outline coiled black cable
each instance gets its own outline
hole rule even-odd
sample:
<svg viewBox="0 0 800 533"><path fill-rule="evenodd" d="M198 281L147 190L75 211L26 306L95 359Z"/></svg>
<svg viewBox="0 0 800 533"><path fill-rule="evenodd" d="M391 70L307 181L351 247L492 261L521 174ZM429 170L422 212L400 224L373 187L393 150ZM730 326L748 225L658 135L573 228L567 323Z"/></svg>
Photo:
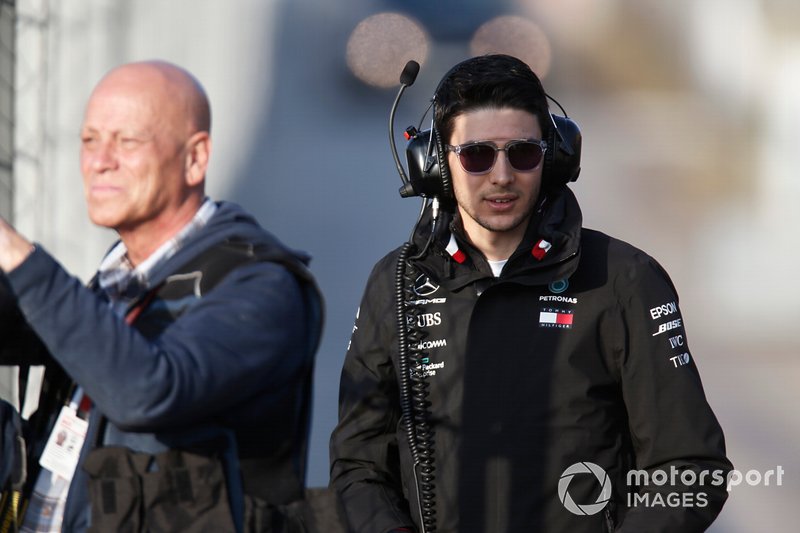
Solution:
<svg viewBox="0 0 800 533"><path fill-rule="evenodd" d="M406 434L412 458L418 498L418 509L422 523L422 533L432 533L436 532L434 432L430 420L429 384L425 378L423 362L426 356L421 347L428 333L419 326L419 317L422 312L413 289L418 273L412 262L424 255L432 239L429 239L422 251L413 257L408 257L416 249L410 239L401 249L397 262L395 280L396 325L398 334L400 403ZM438 205L437 201L431 233L435 230L435 222L438 217Z"/></svg>
<svg viewBox="0 0 800 533"><path fill-rule="evenodd" d="M406 242L401 249L397 262L395 276L395 294L396 328L398 335L398 355L400 398L400 405L409 446L415 465L418 459L415 430L414 432L411 396L411 374L409 368L409 337L407 329L407 299L406 268L408 257L414 246L411 242Z"/></svg>

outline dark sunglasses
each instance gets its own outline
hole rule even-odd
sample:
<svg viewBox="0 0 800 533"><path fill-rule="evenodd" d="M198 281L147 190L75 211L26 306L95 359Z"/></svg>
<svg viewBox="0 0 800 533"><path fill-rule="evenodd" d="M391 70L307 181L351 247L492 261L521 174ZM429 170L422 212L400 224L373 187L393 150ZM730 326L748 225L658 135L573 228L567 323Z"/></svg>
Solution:
<svg viewBox="0 0 800 533"><path fill-rule="evenodd" d="M546 141L540 140L511 140L501 148L491 141L477 141L454 146L446 144L446 150L456 153L463 169L467 172L473 174L484 174L491 171L496 161L498 151L505 151L510 167L519 172L528 172L534 170L541 162L547 147Z"/></svg>

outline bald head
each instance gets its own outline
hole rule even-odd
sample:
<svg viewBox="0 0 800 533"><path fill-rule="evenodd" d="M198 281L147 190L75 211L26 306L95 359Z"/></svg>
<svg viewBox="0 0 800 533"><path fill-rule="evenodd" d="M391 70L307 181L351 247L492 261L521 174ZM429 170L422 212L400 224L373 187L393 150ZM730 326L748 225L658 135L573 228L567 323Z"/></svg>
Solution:
<svg viewBox="0 0 800 533"><path fill-rule="evenodd" d="M148 95L160 107L160 111L169 112L171 117L186 126L188 135L200 131L210 132L211 122L210 106L205 90L197 79L188 71L169 62L158 60L152 60L125 64L110 70L96 86L92 94L92 99L97 94L109 91L116 92L122 87L131 90L139 90Z"/></svg>
<svg viewBox="0 0 800 533"><path fill-rule="evenodd" d="M87 105L82 128L81 166L90 217L96 224L116 229L128 247L129 256L147 257L151 246L163 243L191 219L203 201L205 176L211 149L209 101L201 85L189 72L175 65L161 61L148 61L123 65L112 70L102 78L93 91Z"/></svg>

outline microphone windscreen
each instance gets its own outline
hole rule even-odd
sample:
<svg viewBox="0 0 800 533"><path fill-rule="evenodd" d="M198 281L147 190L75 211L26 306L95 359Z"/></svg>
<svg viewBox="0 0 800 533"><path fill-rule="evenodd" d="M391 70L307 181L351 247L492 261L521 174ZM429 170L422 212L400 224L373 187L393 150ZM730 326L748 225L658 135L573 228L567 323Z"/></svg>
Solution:
<svg viewBox="0 0 800 533"><path fill-rule="evenodd" d="M420 69L420 64L413 60L409 60L405 66L400 76L400 82L402 85L409 86L413 84L418 74Z"/></svg>

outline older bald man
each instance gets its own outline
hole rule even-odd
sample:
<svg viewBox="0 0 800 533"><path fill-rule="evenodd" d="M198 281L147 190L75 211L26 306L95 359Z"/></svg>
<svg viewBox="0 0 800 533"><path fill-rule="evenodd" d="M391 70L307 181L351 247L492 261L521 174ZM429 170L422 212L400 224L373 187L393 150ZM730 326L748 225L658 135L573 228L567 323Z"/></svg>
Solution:
<svg viewBox="0 0 800 533"><path fill-rule="evenodd" d="M251 530L255 523L284 521L279 508L303 495L311 369L321 329L321 298L306 267L307 256L287 249L238 205L207 199L203 188L211 150L209 102L199 82L184 69L163 61L126 64L107 73L89 98L81 131L81 169L89 217L95 224L116 230L120 240L103 259L89 288L70 275L40 245L32 243L0 218L0 269L22 315L64 372L50 372L47 394L64 399L57 412L37 413L50 421L40 438L60 434L41 451L41 471L29 477L24 529L40 531ZM26 363L24 353L2 363ZM42 446L31 442L37 456Z"/></svg>

